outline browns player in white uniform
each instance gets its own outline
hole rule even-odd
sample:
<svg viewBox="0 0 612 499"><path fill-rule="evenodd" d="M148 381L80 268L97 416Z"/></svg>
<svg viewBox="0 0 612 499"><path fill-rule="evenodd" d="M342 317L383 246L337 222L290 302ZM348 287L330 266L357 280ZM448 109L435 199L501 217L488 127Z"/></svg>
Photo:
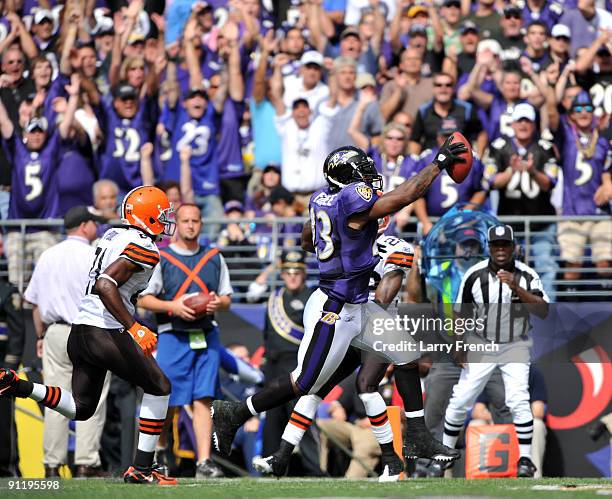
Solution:
<svg viewBox="0 0 612 499"><path fill-rule="evenodd" d="M68 339L68 354L73 364L72 393L55 386L47 386L20 379L13 370L0 369L0 395L31 398L71 419L88 420L96 410L107 370L142 388L144 392L140 413L138 447L133 465L124 473L124 480L128 483L175 485L176 479L168 477L156 470L153 461L154 451L165 421L171 385L151 355L157 343L156 335L134 319L135 303L138 294L145 289L159 259L159 252L154 242L161 234L172 235L175 223L169 220L173 209L164 192L154 187L135 188L127 194L122 205L122 220L126 227L109 229L99 241L89 275L89 282ZM53 291L51 282L49 293Z"/></svg>

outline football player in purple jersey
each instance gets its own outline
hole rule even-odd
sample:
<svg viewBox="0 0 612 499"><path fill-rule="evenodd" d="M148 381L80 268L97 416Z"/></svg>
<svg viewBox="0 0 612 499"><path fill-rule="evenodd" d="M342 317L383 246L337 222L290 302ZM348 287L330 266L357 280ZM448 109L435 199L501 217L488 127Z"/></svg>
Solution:
<svg viewBox="0 0 612 499"><path fill-rule="evenodd" d="M377 236L379 219L398 211L422 196L441 171L464 160L457 155L467 150L463 143L453 143L450 136L442 146L431 164L393 190L379 197L375 194L381 187L382 179L376 170L373 160L355 146L345 146L332 151L324 162L323 171L329 186L313 193L310 202L310 223L305 224L302 234L302 247L316 253L320 274L319 288L313 293L304 310L304 336L298 352L298 365L293 372L271 382L268 387L242 402L215 401L213 408L213 441L216 448L224 455L230 454L233 439L239 427L253 415L285 403L301 395L317 393L330 379L345 356L352 342L361 333L362 317L366 305L382 310L372 303L368 303L370 275L379 260L375 243ZM383 477L396 480L403 469L403 461L394 453L392 439L382 445ZM365 404L367 415L384 425L385 404L378 399ZM304 419L299 422L305 426L312 423Z"/></svg>
<svg viewBox="0 0 612 499"><path fill-rule="evenodd" d="M582 90L575 97L567 114L560 115L554 97L548 96L548 109L551 129L561 156L561 165L563 173L563 215L602 215L601 221L582 222L564 221L558 224L558 240L565 265L564 278L570 280L580 279L580 269L587 239L592 243L592 258L596 267L601 275L609 275L609 269L612 259L612 225L610 203L612 199L612 187L611 170L612 157L609 141L600 135L594 120L594 105L588 92Z"/></svg>

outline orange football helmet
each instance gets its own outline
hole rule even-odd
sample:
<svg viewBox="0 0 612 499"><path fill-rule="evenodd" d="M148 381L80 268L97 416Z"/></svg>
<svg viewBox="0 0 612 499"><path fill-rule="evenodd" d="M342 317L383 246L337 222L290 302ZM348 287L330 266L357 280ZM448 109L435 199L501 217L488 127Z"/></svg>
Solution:
<svg viewBox="0 0 612 499"><path fill-rule="evenodd" d="M140 229L152 236L164 235L173 236L175 228L175 222L170 218L174 211L166 195L161 189L151 186L142 186L129 191L122 202L121 211L122 222Z"/></svg>

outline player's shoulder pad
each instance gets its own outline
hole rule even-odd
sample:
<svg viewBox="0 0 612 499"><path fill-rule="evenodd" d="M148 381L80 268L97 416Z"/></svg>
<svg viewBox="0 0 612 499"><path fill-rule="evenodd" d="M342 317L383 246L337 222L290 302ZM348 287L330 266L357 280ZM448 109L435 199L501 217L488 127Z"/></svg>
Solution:
<svg viewBox="0 0 612 499"><path fill-rule="evenodd" d="M139 231L134 229L132 230L127 230L124 241L125 245L123 250L120 256L125 258L145 268L152 268L159 262L160 258L159 250L150 237Z"/></svg>
<svg viewBox="0 0 612 499"><path fill-rule="evenodd" d="M538 140L538 145L542 147L543 149L547 151L551 149L552 147L552 143L549 141L545 139L542 138Z"/></svg>
<svg viewBox="0 0 612 499"><path fill-rule="evenodd" d="M355 182L342 189L341 194L341 202L345 212L345 215L349 215L365 211L371 207L378 197L372 187L363 182Z"/></svg>
<svg viewBox="0 0 612 499"><path fill-rule="evenodd" d="M432 149L428 148L430 149L426 149L419 154L418 156L418 160L421 160L426 158L432 154Z"/></svg>
<svg viewBox="0 0 612 499"><path fill-rule="evenodd" d="M491 144L492 147L498 150L500 150L507 144L506 140L502 137L498 137L498 138L494 140Z"/></svg>

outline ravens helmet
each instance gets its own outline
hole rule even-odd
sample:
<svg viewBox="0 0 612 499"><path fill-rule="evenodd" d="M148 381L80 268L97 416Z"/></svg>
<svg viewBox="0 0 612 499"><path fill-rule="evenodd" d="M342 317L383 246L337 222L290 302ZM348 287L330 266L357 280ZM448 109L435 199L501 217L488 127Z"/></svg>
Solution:
<svg viewBox="0 0 612 499"><path fill-rule="evenodd" d="M343 146L332 151L327 157L324 163L323 169L325 178L332 190L337 190L355 182L364 182L376 189L382 189L382 177L378 172L373 161L365 152L358 148L353 146Z"/></svg>

